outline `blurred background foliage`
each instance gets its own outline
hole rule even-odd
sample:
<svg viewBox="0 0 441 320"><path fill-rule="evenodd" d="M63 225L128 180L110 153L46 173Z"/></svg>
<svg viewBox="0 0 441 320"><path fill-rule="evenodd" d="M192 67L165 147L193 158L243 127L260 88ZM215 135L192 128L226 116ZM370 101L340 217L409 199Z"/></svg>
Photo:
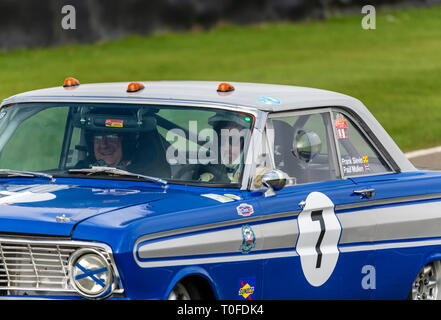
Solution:
<svg viewBox="0 0 441 320"><path fill-rule="evenodd" d="M332 90L353 96L363 101L401 148L406 151L441 144L441 15L441 5L415 8L382 7L377 11L376 30L363 30L361 26L363 15L360 8L355 12L334 11L332 15L314 12L313 19L301 17L294 22L283 17L276 22L269 19L263 22L256 18L247 24L239 24L235 21L217 21L215 26L200 27L196 24L184 30L157 30L145 35L123 35L107 41L105 37L88 43L52 44L48 47L17 48L0 51L0 98L3 99L16 93L45 87L60 86L66 77L72 76L85 83L141 80L209 80L254 82L306 86ZM82 25L77 21L78 29Z"/></svg>

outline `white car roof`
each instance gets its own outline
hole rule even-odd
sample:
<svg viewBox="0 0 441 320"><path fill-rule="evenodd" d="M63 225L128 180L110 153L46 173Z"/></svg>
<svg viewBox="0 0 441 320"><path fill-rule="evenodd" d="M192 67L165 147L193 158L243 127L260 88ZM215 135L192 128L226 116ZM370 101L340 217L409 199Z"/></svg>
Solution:
<svg viewBox="0 0 441 320"><path fill-rule="evenodd" d="M61 86L52 88L30 91L16 95L4 101L4 104L9 103L32 101L47 99L57 99L62 100L74 98L88 98L95 99L101 97L120 99L153 100L169 100L194 101L219 104L236 105L267 111L285 111L325 102L329 105L330 101L356 101L356 99L346 95L330 91L296 86L249 83L235 82L227 82L236 87L234 91L227 95L218 94L217 88L221 81L139 81L145 85L145 89L135 93L126 93L129 82L89 84L82 84L74 89L66 89Z"/></svg>
<svg viewBox="0 0 441 320"><path fill-rule="evenodd" d="M62 86L25 92L11 97L3 101L2 106L15 103L34 102L102 102L174 104L192 105L205 104L239 107L252 110L259 110L265 112L279 112L318 107L344 107L358 116L374 134L401 171L412 171L416 169L398 147L392 139L365 106L359 100L343 94L325 90L296 86L220 81L139 81L146 86L143 90L133 93L126 92L129 82L89 84L82 84L77 87L67 89ZM235 90L228 94L221 94L217 92L218 84L226 82L234 86Z"/></svg>

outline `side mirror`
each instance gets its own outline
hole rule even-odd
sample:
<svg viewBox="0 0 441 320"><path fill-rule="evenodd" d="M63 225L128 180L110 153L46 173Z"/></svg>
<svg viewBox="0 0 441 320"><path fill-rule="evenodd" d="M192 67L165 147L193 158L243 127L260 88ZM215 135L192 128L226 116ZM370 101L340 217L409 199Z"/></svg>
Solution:
<svg viewBox="0 0 441 320"><path fill-rule="evenodd" d="M308 163L310 161L318 154L319 154L321 150L322 144L320 137L313 131L298 130L295 136L293 144L293 149L292 151L295 157L299 159Z"/></svg>
<svg viewBox="0 0 441 320"><path fill-rule="evenodd" d="M268 189L265 193L265 197L275 196L275 191L281 190L286 184L287 177L285 173L280 170L274 169L264 174L262 178L262 184Z"/></svg>

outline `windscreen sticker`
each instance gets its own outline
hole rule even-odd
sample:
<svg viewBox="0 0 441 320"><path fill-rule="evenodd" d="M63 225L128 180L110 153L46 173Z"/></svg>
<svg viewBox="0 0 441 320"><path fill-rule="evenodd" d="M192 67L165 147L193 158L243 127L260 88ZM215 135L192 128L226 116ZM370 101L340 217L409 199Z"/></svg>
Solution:
<svg viewBox="0 0 441 320"><path fill-rule="evenodd" d="M335 125L337 137L339 139L348 139L348 121L342 118L337 118L334 123Z"/></svg>
<svg viewBox="0 0 441 320"><path fill-rule="evenodd" d="M364 166L365 171L369 171L370 169L369 163L368 156L363 156L363 160Z"/></svg>
<svg viewBox="0 0 441 320"><path fill-rule="evenodd" d="M219 202L224 203L230 202L234 202L235 200L229 197L221 195L215 194L201 194L201 196L206 197Z"/></svg>
<svg viewBox="0 0 441 320"><path fill-rule="evenodd" d="M122 128L124 125L124 120L107 119L106 118L105 125L107 127L115 127Z"/></svg>
<svg viewBox="0 0 441 320"><path fill-rule="evenodd" d="M361 173L365 171L365 164L363 158L364 157L357 157L345 156L343 157L342 158L342 166L344 174L354 174Z"/></svg>
<svg viewBox="0 0 441 320"><path fill-rule="evenodd" d="M339 129L336 129L337 138L340 140L344 140L348 139L348 135L347 128L343 128Z"/></svg>
<svg viewBox="0 0 441 320"><path fill-rule="evenodd" d="M338 129L344 128L348 128L348 121L345 119L341 118L337 118L335 121L335 127Z"/></svg>

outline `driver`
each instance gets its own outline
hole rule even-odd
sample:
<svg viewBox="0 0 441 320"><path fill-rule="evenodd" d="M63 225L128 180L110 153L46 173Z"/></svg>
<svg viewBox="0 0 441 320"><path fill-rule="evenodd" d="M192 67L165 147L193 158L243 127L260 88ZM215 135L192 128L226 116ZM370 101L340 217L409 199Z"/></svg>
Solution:
<svg viewBox="0 0 441 320"><path fill-rule="evenodd" d="M130 143L125 140L130 140L127 136L117 132L111 131L94 131L88 130L86 133L86 137L88 152L89 156L85 159L78 162L74 167L78 169L87 168L94 166L101 166L112 167L124 170L128 170L128 168L131 164L131 160L128 157L134 152L129 152Z"/></svg>
<svg viewBox="0 0 441 320"><path fill-rule="evenodd" d="M122 144L123 146L123 138L120 134L116 133L95 132L93 136L93 148L94 154L96 161L92 166L105 166L114 167L124 169L132 162L129 160L124 158Z"/></svg>

